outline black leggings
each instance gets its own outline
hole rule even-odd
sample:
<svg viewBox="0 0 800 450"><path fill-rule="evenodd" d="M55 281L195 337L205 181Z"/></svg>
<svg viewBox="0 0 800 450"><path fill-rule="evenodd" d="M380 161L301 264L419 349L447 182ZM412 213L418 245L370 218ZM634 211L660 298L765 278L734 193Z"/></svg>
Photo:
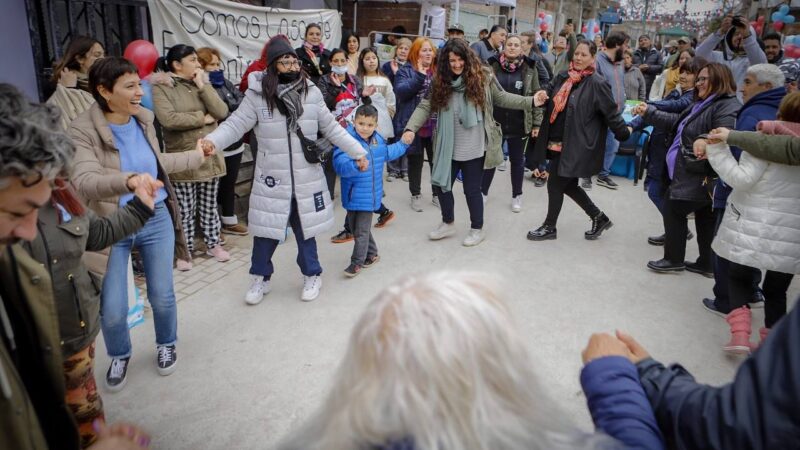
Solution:
<svg viewBox="0 0 800 450"><path fill-rule="evenodd" d="M548 152L550 157L550 167L547 185L548 195L548 211L544 224L550 226L555 227L562 208L565 195L571 198L591 218L596 217L600 212L599 208L594 204L586 193L578 184L578 178L572 177L561 177L558 172L561 152Z"/></svg>
<svg viewBox="0 0 800 450"><path fill-rule="evenodd" d="M225 156L226 174L220 179L219 186L218 196L217 200L221 208L221 217L230 217L235 216L235 188L243 153L241 153L231 156Z"/></svg>
<svg viewBox="0 0 800 450"><path fill-rule="evenodd" d="M512 197L516 197L522 194L522 188L524 176L524 163L525 159L524 154L525 138L508 138L504 140L507 143L509 155L512 190ZM487 196L496 171L497 170L493 168L484 170L482 185L482 193Z"/></svg>
<svg viewBox="0 0 800 450"><path fill-rule="evenodd" d="M763 290L765 301L764 307L765 311L765 327L770 328L786 314L787 290L792 281L794 275L772 271L766 271L763 284ZM751 267L742 265L731 261L729 265L729 295L732 310L742 307L752 300L755 295L753 281L757 272L760 276L760 270Z"/></svg>
<svg viewBox="0 0 800 450"><path fill-rule="evenodd" d="M485 156L466 161L452 161L450 190L444 193L440 187L434 186L434 194L438 196L440 204L443 223L454 223L454 197L452 189L453 181L457 172L461 171L463 178L463 187L470 216L471 226L472 229L482 229L484 213L483 206L483 200L481 192L481 186Z"/></svg>
<svg viewBox="0 0 800 450"><path fill-rule="evenodd" d="M429 168L432 170L433 155L432 138L428 137L429 138L419 138L419 145L422 146L423 150L413 154L407 154L408 160L408 168L409 188L412 196L416 196L421 194L421 189L422 171L426 155L429 163Z"/></svg>
<svg viewBox="0 0 800 450"><path fill-rule="evenodd" d="M664 259L676 264L683 264L685 258L688 229L688 214L695 212L695 225L699 255L696 262L703 270L712 271L711 244L713 240L715 219L711 201L697 201L675 200L670 198L671 193L667 191L664 198L662 214L665 232Z"/></svg>

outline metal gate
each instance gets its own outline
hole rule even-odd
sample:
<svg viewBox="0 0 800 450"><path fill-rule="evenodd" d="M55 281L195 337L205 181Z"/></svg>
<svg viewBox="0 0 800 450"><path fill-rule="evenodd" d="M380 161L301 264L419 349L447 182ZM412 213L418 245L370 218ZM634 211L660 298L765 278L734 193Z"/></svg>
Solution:
<svg viewBox="0 0 800 450"><path fill-rule="evenodd" d="M146 0L26 0L39 92L42 102L49 95L52 89L49 81L54 63L62 57L73 35L85 35L95 38L104 45L107 55L121 55L128 43L137 39L152 40L152 32L149 25L149 16Z"/></svg>

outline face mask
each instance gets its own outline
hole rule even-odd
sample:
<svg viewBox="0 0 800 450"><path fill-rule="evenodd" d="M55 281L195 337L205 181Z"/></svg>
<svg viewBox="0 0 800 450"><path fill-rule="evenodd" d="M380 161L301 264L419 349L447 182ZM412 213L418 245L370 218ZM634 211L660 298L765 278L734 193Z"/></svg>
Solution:
<svg viewBox="0 0 800 450"><path fill-rule="evenodd" d="M331 66L331 69L333 73L339 75L343 75L348 73L348 68L345 64L345 66Z"/></svg>
<svg viewBox="0 0 800 450"><path fill-rule="evenodd" d="M300 72L287 72L285 73L280 73L278 74L279 82L283 84L290 83L296 81L300 76Z"/></svg>
<svg viewBox="0 0 800 450"><path fill-rule="evenodd" d="M209 81L213 86L218 87L223 86L225 81L224 74L224 70L213 71L209 72Z"/></svg>

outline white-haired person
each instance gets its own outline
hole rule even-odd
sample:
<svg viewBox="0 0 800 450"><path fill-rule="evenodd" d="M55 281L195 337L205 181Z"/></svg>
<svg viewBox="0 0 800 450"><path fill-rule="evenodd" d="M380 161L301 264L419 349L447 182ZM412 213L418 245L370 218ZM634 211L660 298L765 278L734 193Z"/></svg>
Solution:
<svg viewBox="0 0 800 450"><path fill-rule="evenodd" d="M583 370L581 378L598 432L593 434L581 431L549 397L546 389L537 379L525 340L514 323L512 313L492 282L480 281L491 277L478 273L443 271L406 277L387 287L367 306L352 331L344 359L334 379L331 391L318 411L279 445L278 449L329 450L383 449L400 450L492 450L606 448L633 448L662 449L663 445L652 410L639 383L635 366L624 356L603 357L605 350L600 347L584 353L592 359Z"/></svg>

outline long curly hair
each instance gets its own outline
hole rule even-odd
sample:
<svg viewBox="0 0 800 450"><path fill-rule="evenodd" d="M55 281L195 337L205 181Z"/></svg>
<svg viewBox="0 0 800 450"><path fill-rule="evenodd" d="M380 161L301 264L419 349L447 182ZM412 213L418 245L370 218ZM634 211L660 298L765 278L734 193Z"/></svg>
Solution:
<svg viewBox="0 0 800 450"><path fill-rule="evenodd" d="M448 41L438 56L436 62L436 71L433 77L431 92L431 105L434 110L441 110L447 106L453 91L451 83L455 78L450 67L449 59L451 52L464 60L464 68L462 73L466 87L466 95L467 99L482 110L485 102L485 75L480 61L477 56L469 47L466 41L462 39L453 39Z"/></svg>

